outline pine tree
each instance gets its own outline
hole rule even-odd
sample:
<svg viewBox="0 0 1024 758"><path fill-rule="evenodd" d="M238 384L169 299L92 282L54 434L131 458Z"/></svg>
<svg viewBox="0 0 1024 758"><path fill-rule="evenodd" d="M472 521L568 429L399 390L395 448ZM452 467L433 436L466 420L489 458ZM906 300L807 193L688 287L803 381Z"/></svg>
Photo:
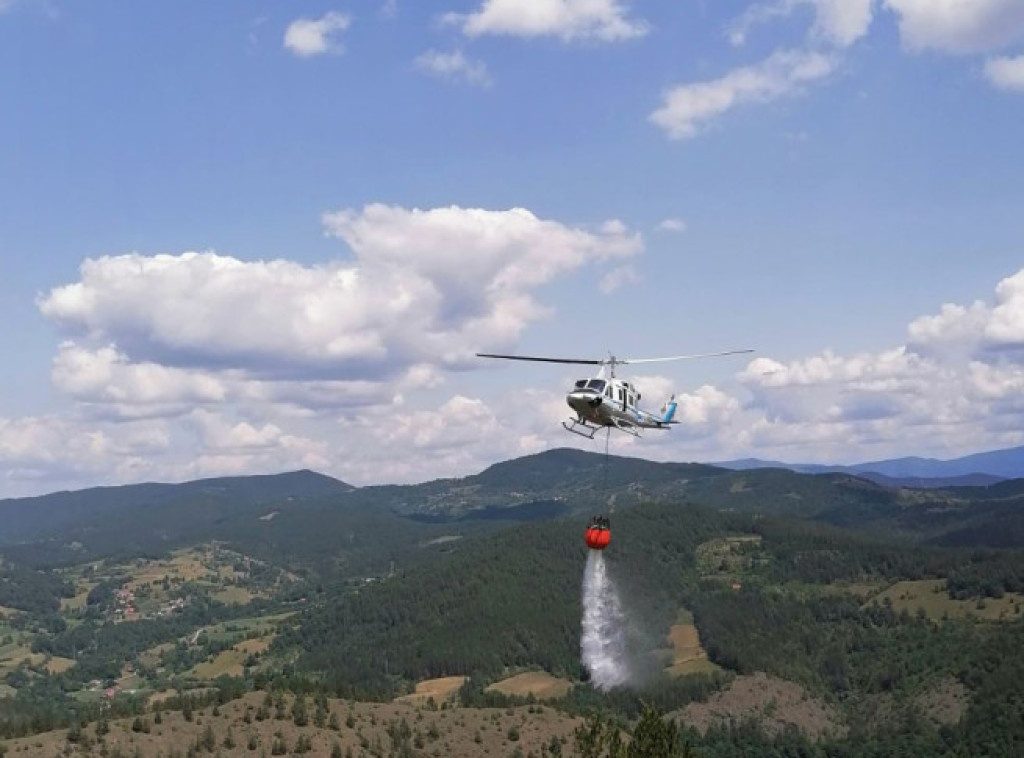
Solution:
<svg viewBox="0 0 1024 758"><path fill-rule="evenodd" d="M205 750L212 753L216 747L216 739L211 725L207 724L200 743Z"/></svg>
<svg viewBox="0 0 1024 758"><path fill-rule="evenodd" d="M649 705L645 705L638 722L633 732L631 741L626 751L626 758L669 758L680 755L678 743L677 727L673 721L666 721L656 709Z"/></svg>

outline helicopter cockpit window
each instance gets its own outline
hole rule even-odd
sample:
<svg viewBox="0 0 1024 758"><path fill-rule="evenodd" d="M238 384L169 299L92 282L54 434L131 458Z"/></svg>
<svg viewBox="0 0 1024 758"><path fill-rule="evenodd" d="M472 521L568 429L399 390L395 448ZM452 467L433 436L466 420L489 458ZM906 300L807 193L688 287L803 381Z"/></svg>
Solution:
<svg viewBox="0 0 1024 758"><path fill-rule="evenodd" d="M590 389L596 390L598 393L603 392L606 384L604 380L597 379L593 379L588 381L587 386Z"/></svg>
<svg viewBox="0 0 1024 758"><path fill-rule="evenodd" d="M575 389L583 389L586 387L587 381L586 379L582 379L575 382Z"/></svg>

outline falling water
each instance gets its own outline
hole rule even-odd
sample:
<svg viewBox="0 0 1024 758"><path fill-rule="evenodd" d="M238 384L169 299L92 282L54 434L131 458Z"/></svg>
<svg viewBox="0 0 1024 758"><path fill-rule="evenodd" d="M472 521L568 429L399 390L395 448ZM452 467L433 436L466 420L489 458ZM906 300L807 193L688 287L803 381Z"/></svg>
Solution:
<svg viewBox="0 0 1024 758"><path fill-rule="evenodd" d="M631 678L626 656L626 624L617 590L607 572L603 552L590 549L587 561L583 584L582 657L583 663L589 671L594 685L603 691L627 684Z"/></svg>

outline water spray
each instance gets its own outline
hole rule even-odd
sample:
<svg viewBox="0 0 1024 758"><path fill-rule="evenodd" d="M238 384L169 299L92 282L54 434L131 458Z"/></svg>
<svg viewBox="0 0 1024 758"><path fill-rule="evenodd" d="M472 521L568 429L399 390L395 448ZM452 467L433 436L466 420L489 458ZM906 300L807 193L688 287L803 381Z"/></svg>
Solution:
<svg viewBox="0 0 1024 758"><path fill-rule="evenodd" d="M604 691L628 684L631 678L627 658L626 621L617 589L608 573L603 553L596 549L590 549L588 554L583 583L582 662L590 673L591 680L599 690Z"/></svg>

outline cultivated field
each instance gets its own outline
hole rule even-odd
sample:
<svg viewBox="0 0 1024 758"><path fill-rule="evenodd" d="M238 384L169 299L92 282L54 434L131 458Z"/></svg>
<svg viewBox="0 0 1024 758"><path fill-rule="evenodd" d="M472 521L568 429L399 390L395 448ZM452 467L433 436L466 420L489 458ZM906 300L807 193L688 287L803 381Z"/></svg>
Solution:
<svg viewBox="0 0 1024 758"><path fill-rule="evenodd" d="M563 697L572 689L573 683L568 680L556 677L546 672L526 672L505 679L490 685L486 690L500 693L505 695L526 697L531 695L539 700L556 699Z"/></svg>
<svg viewBox="0 0 1024 758"><path fill-rule="evenodd" d="M467 678L463 676L453 676L424 680L417 683L414 693L396 698L395 702L400 702L417 706L424 706L431 700L438 705L453 698L459 689L465 682Z"/></svg>

